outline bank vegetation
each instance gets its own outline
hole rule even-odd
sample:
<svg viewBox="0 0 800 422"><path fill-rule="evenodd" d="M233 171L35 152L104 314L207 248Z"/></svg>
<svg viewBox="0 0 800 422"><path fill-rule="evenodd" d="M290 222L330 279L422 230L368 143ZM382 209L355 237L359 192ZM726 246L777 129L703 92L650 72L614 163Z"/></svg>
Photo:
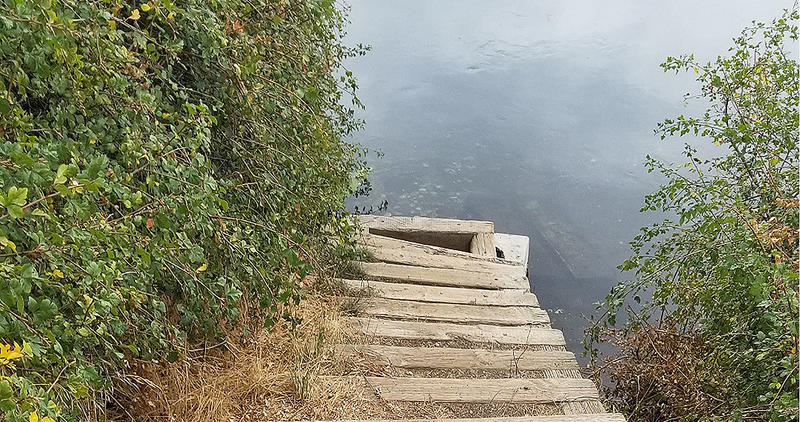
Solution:
<svg viewBox="0 0 800 422"><path fill-rule="evenodd" d="M685 147L683 163L672 165L647 157L647 170L661 174L666 182L646 199L642 211L668 217L662 221L643 228L631 243L633 255L619 267L632 277L614 288L600 307L602 313L587 333L587 345L594 356L598 376L606 382L610 405L627 414L630 421L700 420L741 421L796 421L798 417L798 164L798 15L796 7L769 23L755 23L744 30L727 53L710 62L700 62L690 55L668 58L662 66L666 72L686 72L696 76L698 91L686 99L709 106L703 114L666 119L657 129L662 138L684 136L693 138ZM615 343L617 354L598 356L596 346L603 341Z"/></svg>
<svg viewBox="0 0 800 422"><path fill-rule="evenodd" d="M365 50L342 45L344 11L331 0L112 1L90 0L0 0L0 343L0 410L6 422L100 420L130 411L132 403L164 408L148 389L140 399L120 390L148 382L154 389L173 363L198 361L198 349L208 357L257 333L263 327L305 327L296 307L310 274L320 266L320 257L332 249L347 250L352 227L345 218L343 199L352 193L365 173L363 151L343 140L360 126L352 111L359 106L352 74L342 68L342 61ZM280 341L260 351L284 350Z"/></svg>

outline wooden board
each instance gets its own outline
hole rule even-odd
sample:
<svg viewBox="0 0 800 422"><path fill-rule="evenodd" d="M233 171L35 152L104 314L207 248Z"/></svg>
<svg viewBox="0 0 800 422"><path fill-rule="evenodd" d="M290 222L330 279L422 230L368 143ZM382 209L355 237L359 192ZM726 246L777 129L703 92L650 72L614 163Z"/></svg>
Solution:
<svg viewBox="0 0 800 422"><path fill-rule="evenodd" d="M370 215L362 215L357 218L364 227L390 231L407 232L440 232L465 234L486 233L494 233L494 224L490 221L462 220L441 218L419 217L416 216L412 217L394 216L390 217Z"/></svg>
<svg viewBox="0 0 800 422"><path fill-rule="evenodd" d="M550 321L547 312L537 307L500 307L477 305L434 303L377 298L368 298L363 313L372 316L391 318L436 321L469 324L489 324L509 326L536 325L547 325Z"/></svg>
<svg viewBox="0 0 800 422"><path fill-rule="evenodd" d="M478 234L486 234L493 233L493 223L486 221L466 221L447 219L416 217L396 217L362 216L360 221L365 233L369 233L429 245L433 245L454 250L469 252L472 239Z"/></svg>
<svg viewBox="0 0 800 422"><path fill-rule="evenodd" d="M494 233L477 233L472 239L470 245L470 252L477 255L496 258L497 256L494 243Z"/></svg>
<svg viewBox="0 0 800 422"><path fill-rule="evenodd" d="M480 256L470 253L444 248L416 243L382 236L370 235L362 235L358 242L365 247L376 260L387 262L436 268L446 268L482 272L508 274L514 276L525 276L526 268L516 261L504 260L494 257Z"/></svg>
<svg viewBox="0 0 800 422"><path fill-rule="evenodd" d="M540 306L534 293L516 290L494 290L420 285L395 282L386 282L367 280L354 280L342 279L341 281L351 289L369 289L374 296L390 299L410 300L423 302L446 303L503 306Z"/></svg>
<svg viewBox="0 0 800 422"><path fill-rule="evenodd" d="M383 365L390 365L394 367L412 369L466 369L489 370L578 370L579 366L572 352L564 351L541 351L527 350L523 351L474 349L440 348L408 347L380 345L365 345L339 345L339 351L346 355L360 358L374 364Z"/></svg>
<svg viewBox="0 0 800 422"><path fill-rule="evenodd" d="M600 399L597 389L592 381L585 379L531 379L521 378L487 379L417 378L366 377L368 384L377 391L381 398L391 401L448 402L471 403L506 402L523 403L547 403L592 400Z"/></svg>
<svg viewBox="0 0 800 422"><path fill-rule="evenodd" d="M451 340L463 340L484 343L543 345L565 346L565 340L561 331L550 328L523 326L500 326L477 324L479 325L465 325L461 324L387 320L356 317L349 317L349 322L366 335L403 339L444 341Z"/></svg>
<svg viewBox="0 0 800 422"><path fill-rule="evenodd" d="M534 416L512 417L503 417L446 419L404 419L403 422L625 422L624 416L620 414L605 414L563 415L552 415ZM370 420L370 422L399 422L396 420ZM358 422L356 421L343 421L346 422Z"/></svg>
<svg viewBox="0 0 800 422"><path fill-rule="evenodd" d="M379 262L378 263L356 262L355 264L367 277L380 277L412 283L431 285L491 289L510 289L529 290L529 284L526 277L512 276L508 274L490 274L472 271L438 268L430 268L419 266L403 265Z"/></svg>
<svg viewBox="0 0 800 422"><path fill-rule="evenodd" d="M509 261L518 262L527 268L529 255L530 244L530 240L527 236L499 233L495 233L493 236L494 245L503 252L504 259Z"/></svg>

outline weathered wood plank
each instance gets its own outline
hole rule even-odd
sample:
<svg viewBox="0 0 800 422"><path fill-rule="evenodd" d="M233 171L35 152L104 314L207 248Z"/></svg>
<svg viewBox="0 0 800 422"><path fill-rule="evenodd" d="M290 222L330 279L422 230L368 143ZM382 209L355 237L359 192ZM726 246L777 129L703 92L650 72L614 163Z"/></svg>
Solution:
<svg viewBox="0 0 800 422"><path fill-rule="evenodd" d="M477 233L472 239L470 246L470 252L475 255L497 258L494 241L494 233Z"/></svg>
<svg viewBox="0 0 800 422"><path fill-rule="evenodd" d="M620 414L605 414L563 415L552 415L534 416L512 417L467 418L455 419L404 419L403 422L625 422L624 416ZM370 420L370 422L397 422L397 420ZM359 422L357 421L343 421L346 422Z"/></svg>
<svg viewBox="0 0 800 422"><path fill-rule="evenodd" d="M480 324L476 325L469 325L446 323L389 320L355 317L349 317L350 323L364 334L379 337L403 339L445 341L450 340L463 340L484 343L515 344L524 345L542 345L565 346L565 340L561 331L549 328L526 326L500 326Z"/></svg>
<svg viewBox="0 0 800 422"><path fill-rule="evenodd" d="M362 215L357 218L364 227L390 231L407 232L439 232L469 234L480 233L494 233L494 223L490 221L464 220L424 217L412 216L414 217L394 216L390 217L370 215Z"/></svg>
<svg viewBox="0 0 800 422"><path fill-rule="evenodd" d="M491 274L480 272L453 269L437 268L431 268L419 266L394 264L381 262L376 263L356 262L356 266L368 277L380 277L412 283L443 286L478 288L489 289L510 289L529 290L529 284L526 276L515 276L507 274Z"/></svg>
<svg viewBox="0 0 800 422"><path fill-rule="evenodd" d="M369 385L377 391L382 399L393 401L421 401L473 403L505 402L522 403L546 403L580 401L600 399L594 382L586 379L536 379L516 378L492 379L411 378L366 377Z"/></svg>
<svg viewBox="0 0 800 422"><path fill-rule="evenodd" d="M365 315L390 318L422 320L459 323L466 324L488 324L510 326L518 326L530 324L537 325L544 325L550 322L547 312L537 307L500 307L477 305L434 303L377 298L369 298L363 311Z"/></svg>
<svg viewBox="0 0 800 422"><path fill-rule="evenodd" d="M519 262L499 259L495 257L481 256L473 254L435 246L425 245L413 242L376 235L362 235L359 241L371 254L377 260L387 262L437 268L444 268L493 273L497 272L517 276L525 276L526 270Z"/></svg>
<svg viewBox="0 0 800 422"><path fill-rule="evenodd" d="M411 284L396 282L385 282L369 280L357 280L341 279L350 289L369 289L375 296L390 299L410 300L424 302L482 305L507 306L540 306L537 298L533 293L516 290L493 290L470 288L448 287Z"/></svg>
<svg viewBox="0 0 800 422"><path fill-rule="evenodd" d="M494 245L502 251L505 260L520 263L527 268L528 260L529 256L530 240L527 236L500 233L496 233L493 235Z"/></svg>
<svg viewBox="0 0 800 422"><path fill-rule="evenodd" d="M578 370L579 366L572 352L564 351L541 351L527 350L523 351L474 349L440 348L410 347L362 344L364 345L339 345L340 352L348 356L359 357L373 364L384 365L389 365L400 368L415 369L466 369L489 370Z"/></svg>

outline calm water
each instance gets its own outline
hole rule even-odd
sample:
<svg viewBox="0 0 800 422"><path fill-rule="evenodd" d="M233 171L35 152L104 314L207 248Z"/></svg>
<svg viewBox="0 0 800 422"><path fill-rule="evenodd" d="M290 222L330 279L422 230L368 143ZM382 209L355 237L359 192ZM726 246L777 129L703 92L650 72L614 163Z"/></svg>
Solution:
<svg viewBox="0 0 800 422"><path fill-rule="evenodd" d="M530 279L543 307L549 308L555 327L563 329L571 350L579 351L586 316L621 276L615 267L628 256L628 242L640 227L656 217L639 214L643 195L657 187L659 178L647 174L642 165L646 153L670 161L680 160L681 140L661 141L653 133L654 126L665 117L687 112L681 97L694 88L692 77L664 74L658 66L666 56L690 52L706 60L726 52L732 38L753 19L770 19L792 4L788 1L690 1L650 2L628 1L410 1L352 0L348 42L371 44L373 51L346 64L360 78L360 96L367 109L359 114L368 124L355 140L386 155L371 158L373 195L350 205L372 205L388 199L388 214L494 220L497 231L527 235L531 238Z"/></svg>

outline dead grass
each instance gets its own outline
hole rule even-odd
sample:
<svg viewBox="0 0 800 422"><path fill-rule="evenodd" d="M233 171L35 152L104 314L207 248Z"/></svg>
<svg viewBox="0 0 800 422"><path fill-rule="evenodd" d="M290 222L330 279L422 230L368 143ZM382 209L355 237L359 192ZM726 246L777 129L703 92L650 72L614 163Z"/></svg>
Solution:
<svg viewBox="0 0 800 422"><path fill-rule="evenodd" d="M608 332L618 351L596 368L593 376L596 382L607 376L607 404L625 413L629 420L644 421L680 420L690 415L706 420L716 420L718 410L723 402L710 392L736 391L736 389L722 373L721 369L707 358L710 352L707 345L699 335L687 333L666 322L661 326L644 326L625 336L615 332Z"/></svg>
<svg viewBox="0 0 800 422"><path fill-rule="evenodd" d="M225 343L212 348L185 351L184 358L174 363L136 363L131 373L121 378L114 389L118 408L113 410L112 420L159 421L190 420L194 422L262 419L271 420L334 419L367 414L385 414L384 410L376 397L363 387L363 381L349 377L321 379L322 375L345 373L347 367L335 350L335 345L345 341L349 334L340 316L339 299L311 296L292 312L303 321L294 328L288 322L280 322L270 331L264 330L235 343Z"/></svg>
<svg viewBox="0 0 800 422"><path fill-rule="evenodd" d="M358 269L351 261L362 257L363 251L358 250L343 254L331 248L320 248L326 252L318 257L316 276L304 280L308 287L302 304L286 310L300 322L297 326L282 320L269 330L254 328L264 326L246 309L242 309L242 326L255 330L247 335L242 328L228 333L228 341L215 345L205 345L182 351L181 359L174 363L134 361L129 372L116 378L108 419L115 421L188 421L197 422L255 420L316 420L377 417L390 418L396 413L375 395L358 375L369 372L336 352L336 344L363 341L349 331L342 316L358 314L363 307L363 299L371 294L367 289L352 290L336 278L348 274L358 274Z"/></svg>

